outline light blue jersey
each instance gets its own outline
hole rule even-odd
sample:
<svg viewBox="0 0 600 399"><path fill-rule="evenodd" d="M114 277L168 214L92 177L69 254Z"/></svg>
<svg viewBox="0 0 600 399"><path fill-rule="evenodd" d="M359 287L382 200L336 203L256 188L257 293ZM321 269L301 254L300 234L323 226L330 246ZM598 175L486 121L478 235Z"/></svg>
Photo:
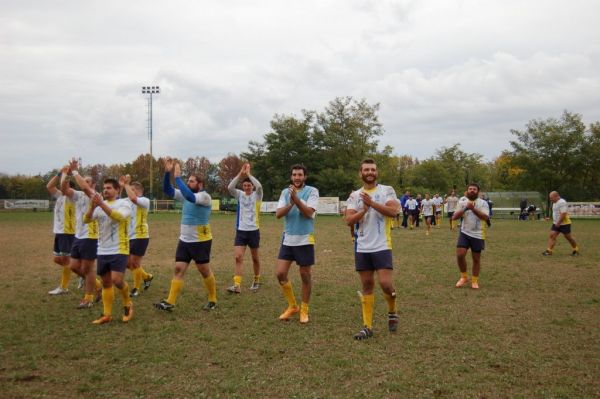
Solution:
<svg viewBox="0 0 600 399"><path fill-rule="evenodd" d="M285 223L283 239L283 245L292 246L297 246L315 244L314 235L314 222L315 212L311 218L306 218L295 205L285 217ZM301 201L309 207L316 210L319 198L319 191L314 187L308 186L304 186L297 194ZM281 193L277 207L277 209L284 208L290 204L290 198L289 189L285 188Z"/></svg>

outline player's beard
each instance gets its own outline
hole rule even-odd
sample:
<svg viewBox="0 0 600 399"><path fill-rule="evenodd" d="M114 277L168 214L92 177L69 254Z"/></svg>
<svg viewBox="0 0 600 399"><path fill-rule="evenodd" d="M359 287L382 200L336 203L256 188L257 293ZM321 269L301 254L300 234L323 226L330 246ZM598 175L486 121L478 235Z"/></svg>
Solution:
<svg viewBox="0 0 600 399"><path fill-rule="evenodd" d="M361 175L361 178L363 182L368 184L372 184L376 181L377 177L376 175L368 174L366 175Z"/></svg>
<svg viewBox="0 0 600 399"><path fill-rule="evenodd" d="M467 193L467 198L472 201L475 201L478 197L478 193L473 193L475 194L471 193L472 194Z"/></svg>

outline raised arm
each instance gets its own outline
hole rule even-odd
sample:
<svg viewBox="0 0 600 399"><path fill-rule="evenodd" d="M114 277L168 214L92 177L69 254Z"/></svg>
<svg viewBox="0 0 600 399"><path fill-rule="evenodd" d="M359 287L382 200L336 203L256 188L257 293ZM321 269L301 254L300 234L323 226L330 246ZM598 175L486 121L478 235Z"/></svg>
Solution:
<svg viewBox="0 0 600 399"><path fill-rule="evenodd" d="M164 162L165 172L165 174L163 182L163 192L169 196L169 197L173 198L175 194L175 191L170 182L170 174L173 168L173 161L171 158L167 157Z"/></svg>
<svg viewBox="0 0 600 399"><path fill-rule="evenodd" d="M76 182L81 189L87 196L91 198L95 194L95 190L91 187L89 185L85 179L79 174L78 169L78 162L76 159L72 159L69 164L69 168L72 175L74 177Z"/></svg>
<svg viewBox="0 0 600 399"><path fill-rule="evenodd" d="M122 176L120 177L119 181L120 185L124 188L129 199L132 203L137 204L138 202L138 196L130 185L131 181L131 177L127 174L128 175Z"/></svg>

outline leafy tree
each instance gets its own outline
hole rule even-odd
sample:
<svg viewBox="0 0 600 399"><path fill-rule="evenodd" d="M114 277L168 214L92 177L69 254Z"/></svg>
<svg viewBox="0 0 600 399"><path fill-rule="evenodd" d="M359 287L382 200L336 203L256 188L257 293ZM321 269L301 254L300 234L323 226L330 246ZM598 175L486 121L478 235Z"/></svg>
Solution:
<svg viewBox="0 0 600 399"><path fill-rule="evenodd" d="M241 158L233 154L229 154L219 162L218 167L218 185L220 194L228 195L227 187L234 177L239 173L244 162Z"/></svg>

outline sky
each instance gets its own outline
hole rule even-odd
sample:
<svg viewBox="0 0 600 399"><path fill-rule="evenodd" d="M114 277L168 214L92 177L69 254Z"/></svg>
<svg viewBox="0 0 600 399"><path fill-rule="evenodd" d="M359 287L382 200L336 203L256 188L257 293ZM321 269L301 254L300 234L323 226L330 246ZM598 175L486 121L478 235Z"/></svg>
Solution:
<svg viewBox="0 0 600 399"><path fill-rule="evenodd" d="M246 152L249 140L262 141L275 114L300 116L303 109L322 111L333 98L349 96L380 105L379 117L386 132L379 139L380 149L389 144L396 154L428 159L439 149L459 143L465 152L482 154L489 161L510 147L511 129L523 129L531 119L559 118L564 110L581 114L586 125L600 120L600 2L576 0L437 0L395 1L384 0L222 1L181 0L161 1L82 1L0 0L0 173L33 175L57 168L76 156L85 164L131 162L140 154L149 152L147 98L140 92L143 86L160 85L161 93L153 97L153 155L183 158L204 156L216 163L228 154Z"/></svg>

